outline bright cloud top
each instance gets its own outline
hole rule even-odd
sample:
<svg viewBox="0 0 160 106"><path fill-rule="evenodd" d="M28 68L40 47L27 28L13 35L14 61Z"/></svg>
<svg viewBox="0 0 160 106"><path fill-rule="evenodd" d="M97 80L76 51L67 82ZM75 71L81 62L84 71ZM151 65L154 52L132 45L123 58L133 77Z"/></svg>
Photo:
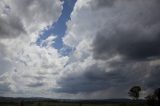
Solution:
<svg viewBox="0 0 160 106"><path fill-rule="evenodd" d="M55 82L54 79L58 74L59 70L63 70L62 69L65 64L65 61L67 61L67 57L63 57L51 46L54 42L55 36L50 37L42 43L46 45L45 47L37 46L36 41L42 30L45 29L53 23L56 22L61 14L62 8L62 2L58 0L55 1L51 0L5 0L0 2L0 22L1 20L0 29L0 48L1 46L0 53L0 64L1 62L0 68L1 78L0 82L1 84L0 88L5 91L1 91L1 95L8 96L16 95L23 96L28 95L32 96L37 94L38 92L42 92L49 89L49 88L54 86ZM4 88L8 88L9 92Z"/></svg>

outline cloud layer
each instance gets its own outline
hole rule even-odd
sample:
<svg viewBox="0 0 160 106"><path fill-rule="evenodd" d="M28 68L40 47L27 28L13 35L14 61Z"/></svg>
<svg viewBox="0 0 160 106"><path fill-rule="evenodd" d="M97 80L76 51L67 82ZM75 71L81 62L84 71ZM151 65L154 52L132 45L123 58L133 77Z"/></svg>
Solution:
<svg viewBox="0 0 160 106"><path fill-rule="evenodd" d="M160 53L160 12L159 14L160 4L159 0L89 0L78 0L71 15L71 19L67 23L67 30L63 40L65 46L61 49L65 49L66 45L74 49L68 56L63 56L53 47L55 38L59 36L52 35L45 40L39 46L35 43L39 35L52 24L58 20L62 10L62 2L59 0L2 0L0 3L0 77L0 96L38 96L62 98L79 98L83 99L87 98L91 99L102 98L119 98L128 97L127 93L129 88L135 85L140 85L143 89L142 96L146 96L146 92L159 87L159 71L160 59L159 61Z"/></svg>
<svg viewBox="0 0 160 106"><path fill-rule="evenodd" d="M36 94L41 91L42 87L45 93L49 88L47 87L51 87L54 85L54 81L51 81L55 75L51 75L57 72L63 65L66 60L66 56L61 58L56 49L50 46L54 41L53 37L48 38L46 42L46 47L42 48L36 44L36 40L42 31L55 22L56 22L61 14L62 8L62 2L58 0L54 1L50 0L2 0L0 3L0 60L0 96L32 96L37 95L41 96L44 94ZM33 88L38 88L38 92L37 91ZM50 86L47 85L51 82ZM41 77L42 79L38 79Z"/></svg>
<svg viewBox="0 0 160 106"><path fill-rule="evenodd" d="M71 20L68 24L68 32L64 39L65 43L70 46L75 45L76 50L72 56L78 58L78 60L74 59L78 64L80 60L80 64L86 64L85 67L81 66L80 69L84 71L79 71L79 67L73 69L74 71L63 77L58 81L60 87L57 92L75 93L77 94L82 93L86 93L99 97L104 94L109 98L127 97L127 92L129 88L135 85L139 85L144 88L144 92L151 89L154 89L159 86L158 80L159 78L154 74L159 72L159 60L160 48L159 37L160 15L158 11L160 6L159 1L157 0L149 1L151 0L130 0L132 1L124 0L101 0L99 1L89 0L86 1L78 0L74 11L72 14ZM95 98L93 96L89 98ZM141 94L144 96L145 94Z"/></svg>

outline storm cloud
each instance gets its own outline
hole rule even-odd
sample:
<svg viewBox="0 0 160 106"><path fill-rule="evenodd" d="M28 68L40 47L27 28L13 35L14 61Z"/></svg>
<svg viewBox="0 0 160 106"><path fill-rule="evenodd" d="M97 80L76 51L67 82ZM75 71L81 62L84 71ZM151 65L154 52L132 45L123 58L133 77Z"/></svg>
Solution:
<svg viewBox="0 0 160 106"><path fill-rule="evenodd" d="M140 1L125 1L128 2L128 5L131 5L131 8L129 7L118 10L120 12L120 16L119 13L118 13L116 18L111 19L112 23L108 22L104 25L103 29L97 32L96 36L93 43L93 47L94 57L104 59L111 56L120 55L125 58L136 60L145 60L153 58L159 57L160 51L160 47L159 49L160 43L159 44L160 38L160 14L158 11L160 8L159 4L157 0L149 1L140 0ZM134 8L132 6L136 4L136 2L138 3L139 2L139 5ZM138 10L135 9L138 8ZM141 2L143 1L144 3ZM149 8L146 7L151 7ZM112 14L115 15L116 15L116 14Z"/></svg>
<svg viewBox="0 0 160 106"><path fill-rule="evenodd" d="M143 33L143 31L136 29L128 30L130 29L124 30L118 29L117 32L115 27L115 31L113 34L107 35L107 33L106 31L102 31L98 33L94 41L93 46L94 57L98 59L106 59L110 57L111 56L120 55L124 58L132 60L142 60L157 59L160 55L160 33L159 31L155 32Z"/></svg>
<svg viewBox="0 0 160 106"><path fill-rule="evenodd" d="M159 68L160 46L160 13L158 12L160 8L160 2L157 0L117 0L90 0L87 5L84 5L84 8L76 8L75 13L74 11L71 19L73 19L69 24L69 30L68 35L64 39L67 45L73 44L77 45L77 47L74 55L78 57L80 52L90 55L80 62L87 65L82 66L77 62L77 68L73 67L71 72L61 77L56 83L60 86L53 91L73 94L82 94L84 93L89 94L93 94L102 91L106 96L104 97L127 97L127 92L129 88L135 85L139 85L146 89L154 89L159 86L158 77ZM78 1L80 7L84 2ZM83 13L85 10L85 13L80 15L80 17L78 13ZM97 93L95 95L101 95L103 94ZM80 34L82 36L75 36ZM81 28L84 31L80 31ZM84 24L77 24L82 23Z"/></svg>
<svg viewBox="0 0 160 106"><path fill-rule="evenodd" d="M58 27L61 22L60 14L66 14L62 12L62 6L63 2L59 0L3 0L0 3L0 96L26 96L28 95L33 96L37 95L39 96L59 98L71 98L94 99L103 98L101 99L110 98L123 98L128 97L128 91L133 85L142 86L142 94L142 98L146 96L148 90L154 89L160 86L159 80L160 62L160 4L159 0L77 0L74 8L70 16L70 20L66 21L67 29L64 36L58 36L53 33L48 37L50 27L54 29L54 22ZM56 40L62 38L63 47L58 49L53 46L55 45L59 45ZM42 37L42 41L40 45L37 43L37 39ZM62 55L65 51L68 55ZM44 37L39 35L44 34Z"/></svg>
<svg viewBox="0 0 160 106"><path fill-rule="evenodd" d="M134 63L118 63L110 64L108 67L108 63L106 63L106 67L99 67L99 65L97 64L95 64L86 68L83 72L75 73L70 73L59 80L58 81L57 83L59 84L60 88L56 89L54 89L54 91L59 92L69 93L73 94L84 93L92 93L97 91L106 90L106 91L114 88L115 91L121 91L122 94L122 92L125 94L122 96L126 96L128 95L123 92L126 92L126 89L129 89L129 87L137 84L138 85L143 85L143 81L145 76L142 76L146 73L143 71L141 71L141 69L145 69L147 64L146 63L138 65ZM119 97L123 95L119 95L113 94L113 95ZM108 70L108 68L113 68L110 70Z"/></svg>

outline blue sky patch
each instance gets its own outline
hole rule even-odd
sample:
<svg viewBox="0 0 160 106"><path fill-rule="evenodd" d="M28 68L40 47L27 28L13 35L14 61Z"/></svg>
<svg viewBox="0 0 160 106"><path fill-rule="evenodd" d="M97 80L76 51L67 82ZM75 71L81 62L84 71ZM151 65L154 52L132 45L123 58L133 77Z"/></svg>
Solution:
<svg viewBox="0 0 160 106"><path fill-rule="evenodd" d="M57 36L55 40L55 44L54 42L53 47L59 50L65 46L63 43L62 38L63 37L65 33L67 28L66 23L69 19L70 21L70 16L76 2L76 0L61 0L64 1L62 13L57 22L52 24L53 25L48 28L42 31L43 32L39 37L36 42L37 42L38 46L39 45L50 36L56 35ZM65 52L64 54L67 55L66 52L68 52L72 50L71 48L67 47Z"/></svg>

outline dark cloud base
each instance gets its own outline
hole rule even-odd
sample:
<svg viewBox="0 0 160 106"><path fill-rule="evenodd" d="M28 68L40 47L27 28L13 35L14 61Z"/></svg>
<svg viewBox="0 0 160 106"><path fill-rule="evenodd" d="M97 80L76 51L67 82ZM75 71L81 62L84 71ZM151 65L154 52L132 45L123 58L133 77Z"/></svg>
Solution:
<svg viewBox="0 0 160 106"><path fill-rule="evenodd" d="M160 32L155 33L157 34L146 35L137 30L132 30L122 31L118 29L120 31L116 31L115 35L108 35L111 37L106 38L106 36L104 31L98 33L94 41L93 46L94 57L97 59L106 59L111 57L109 56L121 55L124 59L135 60L139 61L140 60L145 60L154 59L160 56ZM151 39L150 37L149 37L146 36L151 36ZM152 38L153 37L154 35L154 38Z"/></svg>
<svg viewBox="0 0 160 106"><path fill-rule="evenodd" d="M160 69L158 64L150 64L154 61L159 60L160 54L160 26L159 28L160 20L160 13L156 11L160 9L160 4L157 4L157 0L153 0L152 2L146 1L152 4L149 10L153 12L145 13L147 9L137 11L134 13L128 13L126 16L128 17L118 17L118 19L123 20L123 18L127 19L125 23L125 28L119 26L123 23L116 21L115 25L111 26L112 32L108 29L108 23L97 33L92 45L93 58L98 61L99 60L107 63L103 65L103 68L96 64L87 67L85 70L86 71L71 73L56 82L61 87L53 90L56 92L70 93L74 94L83 93L90 93L98 91L105 90L109 93L111 91L112 94L111 97L120 97L128 95L127 92L129 88L135 85L138 85L145 89L154 89L160 87L159 78ZM114 8L114 4L119 0L95 0L97 1L91 2L91 6L95 7L98 11L99 8L104 9L109 6L110 8ZM119 59L108 62L108 60L113 58L117 56L121 58ZM137 15L137 14L142 13L135 18L134 22L132 22L131 16ZM137 2L136 0L129 3ZM112 69L109 72L108 69ZM141 0L144 2L146 0ZM119 11L123 12L124 10ZM119 95L117 95L119 91ZM128 4L131 5L133 4ZM116 93L113 92L118 92Z"/></svg>

